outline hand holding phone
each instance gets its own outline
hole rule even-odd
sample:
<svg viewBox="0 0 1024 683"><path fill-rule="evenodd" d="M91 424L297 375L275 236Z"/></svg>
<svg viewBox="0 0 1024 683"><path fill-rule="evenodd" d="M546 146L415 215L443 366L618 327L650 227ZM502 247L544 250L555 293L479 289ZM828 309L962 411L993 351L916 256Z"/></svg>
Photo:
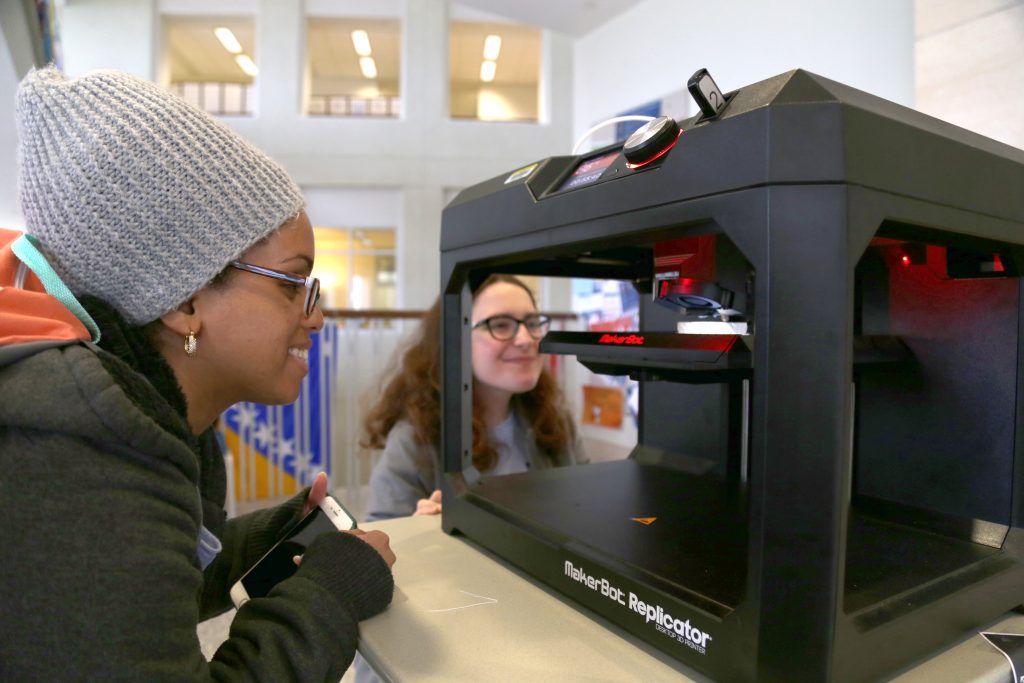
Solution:
<svg viewBox="0 0 1024 683"><path fill-rule="evenodd" d="M355 518L337 501L329 495L298 522L234 584L230 591L230 596L235 606L239 607L250 599L267 595L272 587L280 581L293 575L297 569L293 558L304 553L307 546L323 533L332 533L356 528Z"/></svg>

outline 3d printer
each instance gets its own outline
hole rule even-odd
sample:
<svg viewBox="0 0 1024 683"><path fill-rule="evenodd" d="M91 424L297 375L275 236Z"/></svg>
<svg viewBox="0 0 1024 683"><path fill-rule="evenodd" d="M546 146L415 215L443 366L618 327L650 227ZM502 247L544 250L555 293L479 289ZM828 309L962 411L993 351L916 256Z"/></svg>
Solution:
<svg viewBox="0 0 1024 683"><path fill-rule="evenodd" d="M723 681L874 680L1024 602L1024 428L1020 270L1024 257L1024 153L841 84L798 70L734 91L727 104L677 124L681 132L649 130L641 160L622 144L580 156L556 157L464 190L444 211L442 233L444 529L464 534L579 603L694 668ZM457 484L470 443L469 281L496 272L626 280L643 293L639 329L627 334L552 332L541 351L574 356L596 373L628 374L640 382L639 441L627 460L497 477L467 491Z"/></svg>

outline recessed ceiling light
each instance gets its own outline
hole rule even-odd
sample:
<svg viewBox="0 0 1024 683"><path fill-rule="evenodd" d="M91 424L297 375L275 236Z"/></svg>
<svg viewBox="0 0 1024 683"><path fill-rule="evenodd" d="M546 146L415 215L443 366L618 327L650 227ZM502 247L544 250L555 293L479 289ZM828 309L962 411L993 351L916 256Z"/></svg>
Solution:
<svg viewBox="0 0 1024 683"><path fill-rule="evenodd" d="M251 77L254 77L258 75L258 70L252 59L248 55L240 54L235 57L236 62L245 73Z"/></svg>
<svg viewBox="0 0 1024 683"><path fill-rule="evenodd" d="M377 77L377 69L374 61L372 57L361 57L359 60L360 70L365 78L372 79Z"/></svg>
<svg viewBox="0 0 1024 683"><path fill-rule="evenodd" d="M360 56L366 57L372 54L371 46L367 32L364 30L355 30L351 32L351 37L355 51Z"/></svg>
<svg viewBox="0 0 1024 683"><path fill-rule="evenodd" d="M496 72L496 62L487 60L482 62L480 72L480 79L484 82L490 82L494 80Z"/></svg>
<svg viewBox="0 0 1024 683"><path fill-rule="evenodd" d="M238 54L242 52L242 47L232 31L226 27L218 27L214 29L215 35L227 51L233 54Z"/></svg>
<svg viewBox="0 0 1024 683"><path fill-rule="evenodd" d="M501 50L502 40L500 36L492 34L485 37L483 52L483 59L491 61L496 61L498 58Z"/></svg>

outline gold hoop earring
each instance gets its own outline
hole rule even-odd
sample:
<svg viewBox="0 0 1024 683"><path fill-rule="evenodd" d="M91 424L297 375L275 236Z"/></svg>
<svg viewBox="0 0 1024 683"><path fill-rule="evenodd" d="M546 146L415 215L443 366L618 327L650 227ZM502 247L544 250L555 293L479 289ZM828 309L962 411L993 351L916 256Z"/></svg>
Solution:
<svg viewBox="0 0 1024 683"><path fill-rule="evenodd" d="M194 331L190 330L185 340L184 349L189 358L195 357L198 342L197 337Z"/></svg>

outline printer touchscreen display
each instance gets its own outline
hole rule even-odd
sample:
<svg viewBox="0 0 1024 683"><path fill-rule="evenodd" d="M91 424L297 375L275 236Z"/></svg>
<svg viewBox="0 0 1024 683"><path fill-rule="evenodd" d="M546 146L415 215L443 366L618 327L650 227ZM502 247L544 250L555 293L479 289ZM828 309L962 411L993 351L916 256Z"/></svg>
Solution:
<svg viewBox="0 0 1024 683"><path fill-rule="evenodd" d="M587 185L597 180L620 154L619 150L596 157L583 160L563 182L556 191L560 192Z"/></svg>

